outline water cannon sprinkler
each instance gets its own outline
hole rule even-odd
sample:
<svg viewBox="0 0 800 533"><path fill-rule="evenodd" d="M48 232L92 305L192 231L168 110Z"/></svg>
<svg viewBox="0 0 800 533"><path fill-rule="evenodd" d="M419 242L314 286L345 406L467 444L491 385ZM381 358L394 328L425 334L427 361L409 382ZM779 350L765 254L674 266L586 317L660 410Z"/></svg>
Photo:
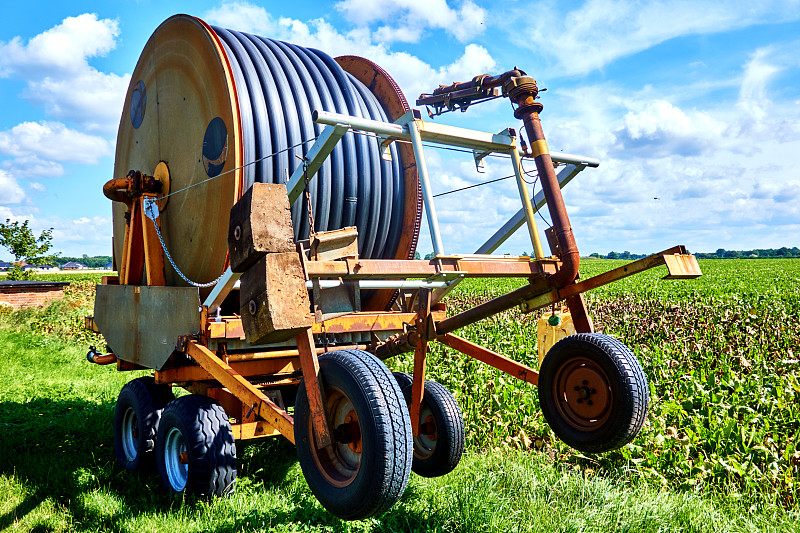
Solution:
<svg viewBox="0 0 800 533"><path fill-rule="evenodd" d="M488 101L502 97L508 97L519 106L517 100L521 93L532 94L532 99L536 98L539 92L546 90L538 88L534 79L515 67L514 69L496 76L485 74L476 76L469 82L455 82L449 86L441 85L431 93L422 93L416 102L417 106L426 106L430 118L449 112L457 110L465 112L471 105ZM503 89L501 93L497 92L499 88Z"/></svg>

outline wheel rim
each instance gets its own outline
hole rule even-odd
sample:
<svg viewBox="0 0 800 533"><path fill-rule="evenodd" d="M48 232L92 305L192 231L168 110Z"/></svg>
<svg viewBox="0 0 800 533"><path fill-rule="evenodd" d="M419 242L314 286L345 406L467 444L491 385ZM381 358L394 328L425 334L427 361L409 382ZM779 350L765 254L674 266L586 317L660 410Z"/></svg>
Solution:
<svg viewBox="0 0 800 533"><path fill-rule="evenodd" d="M131 462L135 461L138 455L138 418L133 408L128 406L123 415L121 431L121 440L123 452L127 461Z"/></svg>
<svg viewBox="0 0 800 533"><path fill-rule="evenodd" d="M349 398L338 388L325 388L325 410L330 428L333 428L333 441L331 445L321 449L317 449L313 425L310 417L308 427L311 453L319 471L330 484L339 487L348 486L356 477L360 469L362 458L362 443L360 422L353 405Z"/></svg>
<svg viewBox="0 0 800 533"><path fill-rule="evenodd" d="M165 469L170 486L177 492L183 491L186 486L188 475L188 456L184 439L182 434L178 428L173 427L169 429L166 438L164 454Z"/></svg>
<svg viewBox="0 0 800 533"><path fill-rule="evenodd" d="M592 360L584 357L576 357L569 360L556 371L553 391L556 408L564 421L573 428L580 431L592 431L598 429L609 419L613 405L613 396L611 390L610 381L604 370Z"/></svg>
<svg viewBox="0 0 800 533"><path fill-rule="evenodd" d="M422 404L420 411L420 431L419 435L414 437L413 441L414 447L414 456L420 459L427 459L433 454L437 443L438 434L436 422L431 410L426 404Z"/></svg>

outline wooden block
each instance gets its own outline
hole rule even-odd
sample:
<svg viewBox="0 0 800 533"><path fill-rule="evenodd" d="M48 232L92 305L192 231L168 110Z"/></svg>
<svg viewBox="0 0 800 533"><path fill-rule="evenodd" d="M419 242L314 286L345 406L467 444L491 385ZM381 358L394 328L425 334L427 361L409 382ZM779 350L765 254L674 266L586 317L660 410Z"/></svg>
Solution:
<svg viewBox="0 0 800 533"><path fill-rule="evenodd" d="M312 325L312 316L310 310L310 304L298 252L289 253L270 253L261 258L242 275L240 291L240 312L247 341L251 344L259 344L282 341L293 337Z"/></svg>
<svg viewBox="0 0 800 533"><path fill-rule="evenodd" d="M310 239L310 251L312 259L318 261L334 260L346 257L358 258L358 233L356 227L346 227L336 230L315 233Z"/></svg>
<svg viewBox="0 0 800 533"><path fill-rule="evenodd" d="M244 272L266 254L293 252L295 248L290 208L285 185L279 184L255 183L231 209L228 238L228 246L230 254L230 264L233 272Z"/></svg>

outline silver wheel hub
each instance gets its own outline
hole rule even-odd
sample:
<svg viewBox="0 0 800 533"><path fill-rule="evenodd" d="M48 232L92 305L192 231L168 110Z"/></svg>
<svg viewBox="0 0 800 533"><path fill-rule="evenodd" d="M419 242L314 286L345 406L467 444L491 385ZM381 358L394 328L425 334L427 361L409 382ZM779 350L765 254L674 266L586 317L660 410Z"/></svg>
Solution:
<svg viewBox="0 0 800 533"><path fill-rule="evenodd" d="M187 451L184 439L181 431L174 427L169 429L166 437L164 451L164 459L166 475L171 488L176 492L180 492L184 490L186 486L188 477Z"/></svg>
<svg viewBox="0 0 800 533"><path fill-rule="evenodd" d="M126 459L129 463L135 461L139 453L138 444L138 418L133 408L129 406L125 411L123 416L121 432L121 438L122 448Z"/></svg>

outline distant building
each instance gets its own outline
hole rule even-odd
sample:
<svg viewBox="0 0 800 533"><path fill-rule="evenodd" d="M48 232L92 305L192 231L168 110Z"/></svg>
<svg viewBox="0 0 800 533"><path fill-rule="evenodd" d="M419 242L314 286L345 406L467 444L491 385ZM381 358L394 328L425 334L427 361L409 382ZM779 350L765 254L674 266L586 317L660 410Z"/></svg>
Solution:
<svg viewBox="0 0 800 533"><path fill-rule="evenodd" d="M56 267L49 265L34 265L28 264L23 267L23 270L47 271L48 270L54 269Z"/></svg>
<svg viewBox="0 0 800 533"><path fill-rule="evenodd" d="M13 264L8 262L2 261L0 261L0 271L7 271L13 268Z"/></svg>
<svg viewBox="0 0 800 533"><path fill-rule="evenodd" d="M110 262L105 265L104 265L103 269L106 270L113 270L113 262Z"/></svg>
<svg viewBox="0 0 800 533"><path fill-rule="evenodd" d="M71 261L62 265L61 268L63 270L71 270L88 269L88 267L87 266L83 264L78 262Z"/></svg>

